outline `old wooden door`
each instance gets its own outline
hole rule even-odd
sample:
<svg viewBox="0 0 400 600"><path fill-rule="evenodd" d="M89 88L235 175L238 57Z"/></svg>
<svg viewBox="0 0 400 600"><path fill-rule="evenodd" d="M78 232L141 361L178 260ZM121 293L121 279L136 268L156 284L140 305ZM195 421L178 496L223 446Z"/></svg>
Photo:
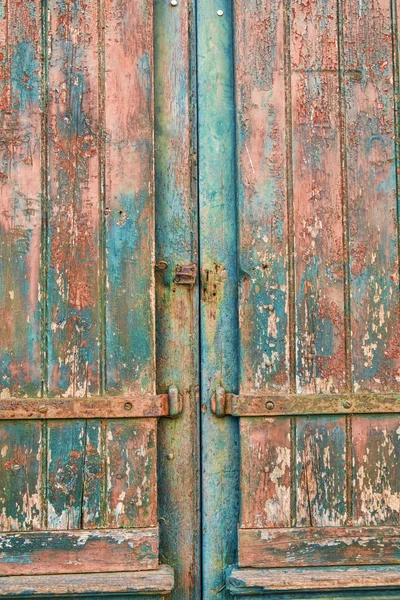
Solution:
<svg viewBox="0 0 400 600"><path fill-rule="evenodd" d="M190 2L173 3L149 0L0 0L0 560L0 596L86 594L148 594L161 599L174 586L174 598L194 598L198 587L197 456L195 391L196 297L193 291L196 257L196 195L192 193L192 100Z"/></svg>
<svg viewBox="0 0 400 600"><path fill-rule="evenodd" d="M389 0L198 0L199 168L203 425L203 598L260 597L274 592L399 586L400 484L400 400L398 152L399 148L398 113L399 79L397 2ZM227 565L238 565L226 579Z"/></svg>

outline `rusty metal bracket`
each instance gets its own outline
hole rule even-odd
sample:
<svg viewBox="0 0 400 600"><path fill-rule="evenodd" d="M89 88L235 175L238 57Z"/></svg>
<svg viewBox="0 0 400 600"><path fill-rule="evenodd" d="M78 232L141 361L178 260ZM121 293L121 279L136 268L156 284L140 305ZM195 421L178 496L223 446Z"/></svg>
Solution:
<svg viewBox="0 0 400 600"><path fill-rule="evenodd" d="M176 270L174 279L174 283L178 285L183 285L191 287L195 284L196 280L197 270L197 265L193 263L189 263L191 264L179 265Z"/></svg>
<svg viewBox="0 0 400 600"><path fill-rule="evenodd" d="M220 386L211 399L211 410L218 418L228 415L236 417L316 415L355 414L389 414L400 413L400 394L373 394L362 393L340 394L314 394L310 395L292 394L288 395L268 394L243 394L237 395L228 393Z"/></svg>
<svg viewBox="0 0 400 600"><path fill-rule="evenodd" d="M52 419L89 419L94 418L98 419L105 418L109 419L118 418L152 418L169 417L176 418L183 410L183 400L176 386L171 385L167 394L133 394L125 396L92 397L80 398L9 398L0 400L0 420Z"/></svg>

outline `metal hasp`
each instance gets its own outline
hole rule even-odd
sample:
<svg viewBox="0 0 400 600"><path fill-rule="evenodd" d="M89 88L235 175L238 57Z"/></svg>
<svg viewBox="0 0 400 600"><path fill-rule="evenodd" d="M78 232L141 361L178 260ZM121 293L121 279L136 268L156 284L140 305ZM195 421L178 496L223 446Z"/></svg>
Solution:
<svg viewBox="0 0 400 600"><path fill-rule="evenodd" d="M301 395L289 394L285 395L259 394L242 394L238 395L227 393L224 388L218 387L211 400L211 410L218 417L223 417L227 415L238 417L316 415L355 414L389 414L400 413L400 394L361 393L343 394L321 394Z"/></svg>
<svg viewBox="0 0 400 600"><path fill-rule="evenodd" d="M197 270L197 265L193 263L182 265L177 267L174 279L174 283L178 285L183 285L192 287L195 283Z"/></svg>
<svg viewBox="0 0 400 600"><path fill-rule="evenodd" d="M153 395L149 394L133 394L126 396L116 396L77 398L9 398L0 400L0 420L51 419L80 419L151 418L168 417L175 418L181 414L183 407L183 399L175 385L171 385L168 390L168 394Z"/></svg>

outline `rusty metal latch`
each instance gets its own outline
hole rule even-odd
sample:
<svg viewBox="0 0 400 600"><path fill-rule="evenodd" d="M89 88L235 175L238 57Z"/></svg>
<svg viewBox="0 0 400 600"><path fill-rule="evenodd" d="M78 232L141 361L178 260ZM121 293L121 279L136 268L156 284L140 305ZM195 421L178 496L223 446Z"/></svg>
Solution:
<svg viewBox="0 0 400 600"><path fill-rule="evenodd" d="M196 280L197 269L197 265L193 263L182 265L177 267L174 279L174 283L178 285L183 285L192 287L195 284Z"/></svg>

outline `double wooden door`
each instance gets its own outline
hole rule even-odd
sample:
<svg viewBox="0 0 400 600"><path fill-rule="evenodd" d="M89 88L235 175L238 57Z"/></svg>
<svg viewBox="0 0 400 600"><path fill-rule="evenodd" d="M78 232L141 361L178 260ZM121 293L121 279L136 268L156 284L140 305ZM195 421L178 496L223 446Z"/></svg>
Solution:
<svg viewBox="0 0 400 600"><path fill-rule="evenodd" d="M398 158L399 32L395 0L0 0L0 596L104 596L218 600L239 596L267 598L285 592L295 599L307 594L337 598L347 594L396 594L400 586L400 410Z"/></svg>

